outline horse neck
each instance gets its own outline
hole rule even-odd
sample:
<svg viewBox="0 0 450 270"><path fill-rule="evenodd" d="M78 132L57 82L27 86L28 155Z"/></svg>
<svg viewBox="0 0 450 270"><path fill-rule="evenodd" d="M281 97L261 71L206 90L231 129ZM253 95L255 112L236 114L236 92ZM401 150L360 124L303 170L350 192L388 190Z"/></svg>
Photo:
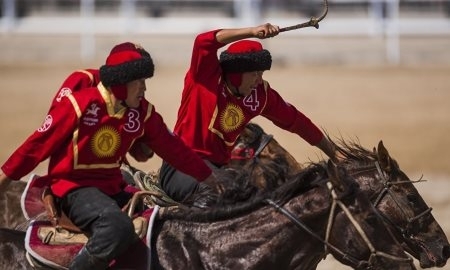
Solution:
<svg viewBox="0 0 450 270"><path fill-rule="evenodd" d="M183 252L178 248L182 246L184 250L194 250L202 265L229 265L233 261L233 269L255 269L262 265L267 269L294 269L300 267L300 269L313 269L323 256L324 247L309 234L296 226L288 219L279 213L272 206L263 206L253 212L226 220L213 222L192 222L177 220L171 220L165 221L161 231L157 236L160 247L167 245L173 245L170 258L162 258L162 264L174 269L181 268L169 261L178 256L195 256ZM323 237L325 232L330 204L329 195L325 187L312 189L288 201L284 206L298 218Z"/></svg>
<svg viewBox="0 0 450 270"><path fill-rule="evenodd" d="M381 175L379 175L379 171L375 165L375 161L371 163L356 160L352 161L343 163L344 167L348 172L356 181L360 185L360 189L364 191L369 198L378 193L383 189L383 180Z"/></svg>

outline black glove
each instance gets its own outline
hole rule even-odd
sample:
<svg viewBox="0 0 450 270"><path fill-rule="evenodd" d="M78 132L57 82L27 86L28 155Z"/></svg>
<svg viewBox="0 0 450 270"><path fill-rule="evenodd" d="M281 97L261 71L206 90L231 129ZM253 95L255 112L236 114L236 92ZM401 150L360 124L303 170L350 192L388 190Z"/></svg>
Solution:
<svg viewBox="0 0 450 270"><path fill-rule="evenodd" d="M192 206L203 209L208 208L216 204L218 197L218 195L216 191L208 185L203 183L199 183L196 190L195 190L191 196L192 201Z"/></svg>

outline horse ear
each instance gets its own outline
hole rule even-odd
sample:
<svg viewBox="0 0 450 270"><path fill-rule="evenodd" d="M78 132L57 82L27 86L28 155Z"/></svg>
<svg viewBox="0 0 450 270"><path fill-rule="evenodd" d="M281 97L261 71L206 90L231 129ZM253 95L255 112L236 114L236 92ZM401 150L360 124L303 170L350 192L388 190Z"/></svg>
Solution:
<svg viewBox="0 0 450 270"><path fill-rule="evenodd" d="M387 171L390 171L391 169L391 158L387 150L384 146L382 141L381 139L378 145L378 152L377 150L378 160L379 161L381 168L382 168Z"/></svg>

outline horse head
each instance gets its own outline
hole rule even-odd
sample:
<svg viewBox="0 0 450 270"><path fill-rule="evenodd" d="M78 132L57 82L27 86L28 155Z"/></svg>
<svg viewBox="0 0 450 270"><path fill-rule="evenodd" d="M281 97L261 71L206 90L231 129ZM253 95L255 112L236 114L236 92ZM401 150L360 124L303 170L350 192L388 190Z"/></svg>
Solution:
<svg viewBox="0 0 450 270"><path fill-rule="evenodd" d="M300 164L296 161L294 157L287 151L274 139L272 135L267 134L259 125L252 123L248 123L236 142L231 154L231 159L227 167L243 169L250 172L253 185L261 191L270 191L282 184L291 174L298 172L301 168Z"/></svg>
<svg viewBox="0 0 450 270"><path fill-rule="evenodd" d="M434 267L441 267L445 265L450 255L450 245L444 232L431 213L431 209L425 202L413 184L421 181L411 181L408 177L400 168L396 160L391 157L381 141L379 142L378 147L371 152L354 143L350 144L341 141L338 148L347 158L343 163L346 167L357 180L363 190L372 198L372 202L382 217L392 228L397 240L403 243L406 250L420 262L421 267L425 268Z"/></svg>
<svg viewBox="0 0 450 270"><path fill-rule="evenodd" d="M378 214L365 193L360 190L359 186L353 177L341 166L335 165L332 161L328 161L327 166L329 185L332 189L332 194L333 202L330 216L327 228L327 234L328 242L333 245L332 248L328 248L335 258L341 262L349 265L356 269L415 269L412 259L405 254L402 247L393 237L392 233L386 228L386 224ZM336 207L341 208L333 218L332 214Z"/></svg>

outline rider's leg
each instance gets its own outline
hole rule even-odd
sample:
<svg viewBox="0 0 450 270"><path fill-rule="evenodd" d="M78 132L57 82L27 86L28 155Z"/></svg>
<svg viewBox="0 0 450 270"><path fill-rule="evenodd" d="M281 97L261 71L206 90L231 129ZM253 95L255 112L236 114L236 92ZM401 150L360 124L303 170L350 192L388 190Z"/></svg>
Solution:
<svg viewBox="0 0 450 270"><path fill-rule="evenodd" d="M194 178L190 176L179 171L169 164L167 162L163 161L160 171L159 178L160 183L161 187L167 195L177 202L182 202L194 192L198 187L198 181Z"/></svg>
<svg viewBox="0 0 450 270"><path fill-rule="evenodd" d="M82 251L78 254L69 267L69 269L106 269L111 261L128 248L132 243L138 239L134 231L134 227L131 220L126 213L122 212L119 206L115 200L95 188L89 187L74 190L62 199L62 208L74 224L89 235L89 239Z"/></svg>
<svg viewBox="0 0 450 270"><path fill-rule="evenodd" d="M179 202L191 204L194 206L202 208L208 207L215 203L217 196L216 192L212 190L209 186L200 183L194 178L179 171L165 161L164 160L160 170L159 180L161 188L163 189L166 194L174 200ZM208 166L213 169L217 169L217 167L208 161L205 161ZM195 201L191 201L190 196L195 193L199 193L199 196L195 196Z"/></svg>

